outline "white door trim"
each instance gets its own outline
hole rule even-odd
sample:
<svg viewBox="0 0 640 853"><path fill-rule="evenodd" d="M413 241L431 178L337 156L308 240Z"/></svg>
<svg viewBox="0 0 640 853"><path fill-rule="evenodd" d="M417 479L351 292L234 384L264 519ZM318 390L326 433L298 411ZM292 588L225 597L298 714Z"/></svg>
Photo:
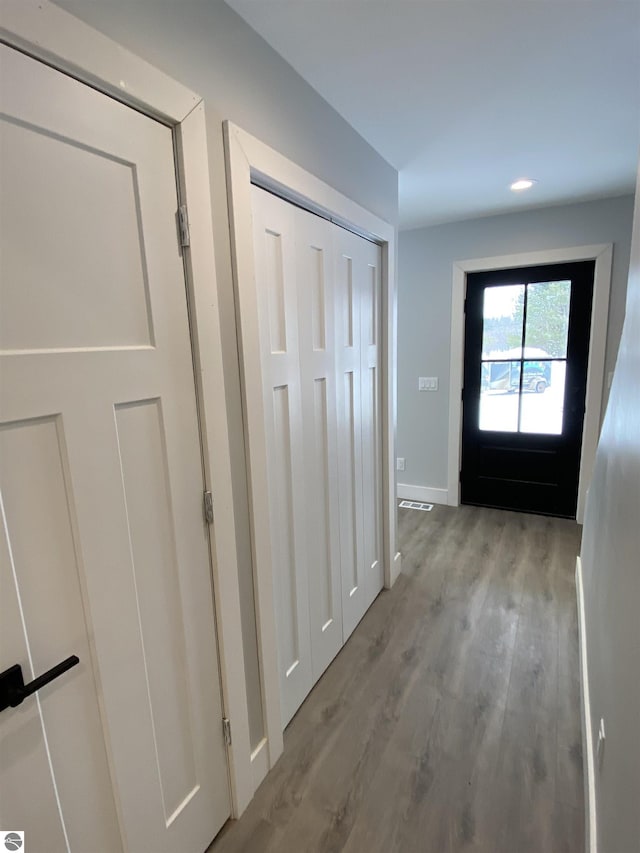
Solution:
<svg viewBox="0 0 640 853"><path fill-rule="evenodd" d="M259 340L257 307L249 295L251 288L240 285L254 280L254 259L251 196L252 182L381 244L383 258L382 282L383 376L383 495L385 586L391 586L400 572L401 560L396 548L397 516L395 493L396 370L396 333L395 228L346 197L260 141L231 123L225 122L225 132L230 218L232 234L232 251L240 333L248 341ZM283 749L269 525L268 521L267 452L264 434L264 415L259 357L250 345L242 351L247 447L251 460L251 489L254 578L263 703L270 768L276 762Z"/></svg>
<svg viewBox="0 0 640 853"><path fill-rule="evenodd" d="M232 814L238 817L253 796L254 788L250 758L250 743L244 663L237 651L242 648L240 605L228 433L225 408L218 403L225 395L217 293L204 104L201 97L47 0L2 0L1 40L171 127L176 141L181 203L188 203L190 226L190 248L184 254L198 399L201 438L203 445L205 487L214 493L215 523L210 542L223 707L232 724L232 745L228 750Z"/></svg>
<svg viewBox="0 0 640 853"><path fill-rule="evenodd" d="M584 786L585 820L585 853L597 853L597 821L595 775L595 765L593 729L590 701L589 676L587 649L587 633L582 566L581 559L579 555L576 559L576 570L575 574L578 617L578 629L580 664L580 682L582 725L583 770Z"/></svg>
<svg viewBox="0 0 640 853"><path fill-rule="evenodd" d="M467 274L473 272L580 261L595 260L595 267L584 422L578 490L577 521L582 524L587 490L592 473L599 433L604 378L605 356L613 248L613 244L599 244L457 261L453 263L449 407L448 488L448 504L457 507L460 502L460 490L459 475L461 458L463 365L464 349L464 306Z"/></svg>

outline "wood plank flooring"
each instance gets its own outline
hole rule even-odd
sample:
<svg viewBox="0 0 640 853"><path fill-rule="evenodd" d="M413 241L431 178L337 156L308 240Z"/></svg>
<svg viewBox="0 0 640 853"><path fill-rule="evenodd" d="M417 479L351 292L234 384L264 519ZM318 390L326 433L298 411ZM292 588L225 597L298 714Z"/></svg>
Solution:
<svg viewBox="0 0 640 853"><path fill-rule="evenodd" d="M481 508L436 506L431 513L399 509L399 530L404 572L392 590L383 591L286 729L284 753L239 821L230 821L209 849L209 853L499 853L578 853L584 849L584 824L576 608L574 573L580 533L575 522Z"/></svg>

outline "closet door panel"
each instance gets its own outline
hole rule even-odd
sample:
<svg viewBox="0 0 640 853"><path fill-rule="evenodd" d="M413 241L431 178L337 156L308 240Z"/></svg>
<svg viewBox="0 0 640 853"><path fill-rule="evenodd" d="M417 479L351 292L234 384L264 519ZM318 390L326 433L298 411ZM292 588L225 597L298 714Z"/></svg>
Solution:
<svg viewBox="0 0 640 853"><path fill-rule="evenodd" d="M269 523L274 584L283 728L347 639L383 586L381 515L380 357L380 249L376 245L262 190L253 187L256 287L259 315L265 433L268 455Z"/></svg>
<svg viewBox="0 0 640 853"><path fill-rule="evenodd" d="M295 210L296 226L300 370L302 387L303 427L306 466L307 558L312 669L313 681L317 680L342 646L342 598L340 564L340 532L337 439L335 348L335 325L333 321L334 292L331 225L327 221L302 210Z"/></svg>
<svg viewBox="0 0 640 853"><path fill-rule="evenodd" d="M307 468L303 443L303 410L300 372L295 229L297 210L264 191L253 186L252 191L257 299L260 317L260 350L262 367L266 441L268 450L269 507L273 575L275 588L276 618L283 728L287 724L313 685L309 617L309 593L307 567L306 506Z"/></svg>
<svg viewBox="0 0 640 853"><path fill-rule="evenodd" d="M361 287L362 250L359 238L333 224L335 300L336 362L340 509L340 534L342 591L343 637L346 641L366 611L367 603L364 550L362 462L361 388Z"/></svg>
<svg viewBox="0 0 640 853"><path fill-rule="evenodd" d="M361 317L361 378L362 459L364 550L364 564L367 607L373 601L383 587L384 579L382 556L381 482L380 387L380 357L381 249L376 245L362 239L362 267L359 271L361 284L360 293Z"/></svg>

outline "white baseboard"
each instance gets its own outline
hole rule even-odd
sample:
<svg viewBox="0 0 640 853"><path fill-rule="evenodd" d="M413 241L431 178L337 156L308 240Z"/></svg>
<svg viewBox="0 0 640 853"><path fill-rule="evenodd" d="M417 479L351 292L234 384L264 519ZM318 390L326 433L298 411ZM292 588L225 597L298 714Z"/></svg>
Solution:
<svg viewBox="0 0 640 853"><path fill-rule="evenodd" d="M397 483L397 498L446 505L448 502L448 490L446 489L412 485Z"/></svg>
<svg viewBox="0 0 640 853"><path fill-rule="evenodd" d="M595 796L595 758L593 748L593 740L590 701L587 654L585 610L581 559L578 555L576 559L576 588L578 612L580 664L580 678L582 718L583 761L585 812L585 853L597 853L597 818Z"/></svg>
<svg viewBox="0 0 640 853"><path fill-rule="evenodd" d="M255 792L269 771L269 766L268 743L267 738L263 738L257 747L251 754L251 769L253 778L254 790Z"/></svg>

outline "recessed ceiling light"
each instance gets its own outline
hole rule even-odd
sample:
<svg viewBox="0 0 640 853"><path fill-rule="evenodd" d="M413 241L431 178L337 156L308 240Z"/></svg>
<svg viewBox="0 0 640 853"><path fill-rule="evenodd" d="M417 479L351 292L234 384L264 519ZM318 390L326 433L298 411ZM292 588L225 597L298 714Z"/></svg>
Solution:
<svg viewBox="0 0 640 853"><path fill-rule="evenodd" d="M526 178L522 178L517 180L510 185L510 189L513 191L522 191L530 188L534 185L535 181L531 179Z"/></svg>

